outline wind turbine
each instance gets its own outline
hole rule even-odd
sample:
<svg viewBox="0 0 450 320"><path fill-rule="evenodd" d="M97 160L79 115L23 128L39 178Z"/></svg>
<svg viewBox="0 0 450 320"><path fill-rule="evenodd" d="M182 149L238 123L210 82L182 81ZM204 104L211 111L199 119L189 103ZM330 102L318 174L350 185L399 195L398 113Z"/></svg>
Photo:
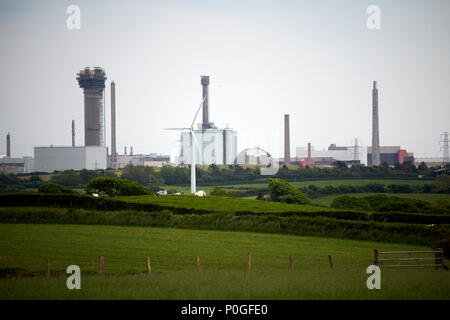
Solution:
<svg viewBox="0 0 450 320"><path fill-rule="evenodd" d="M199 112L202 107L205 100L207 96L205 95L196 112L193 120L190 127L186 128L166 128L166 130L177 130L181 131L185 130L189 130L191 135L191 193L195 194L196 192L196 156L195 158L196 150L196 146L199 150L197 140L195 136L194 129L194 124L198 115Z"/></svg>

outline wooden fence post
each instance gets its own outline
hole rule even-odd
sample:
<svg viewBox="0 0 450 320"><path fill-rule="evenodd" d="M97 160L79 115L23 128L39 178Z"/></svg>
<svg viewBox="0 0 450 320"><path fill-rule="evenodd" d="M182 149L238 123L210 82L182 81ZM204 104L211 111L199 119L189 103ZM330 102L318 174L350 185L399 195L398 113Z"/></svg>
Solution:
<svg viewBox="0 0 450 320"><path fill-rule="evenodd" d="M100 256L99 263L100 267L99 265L99 271L100 275L104 275L104 257L102 256Z"/></svg>
<svg viewBox="0 0 450 320"><path fill-rule="evenodd" d="M196 260L197 270L200 271L200 260L199 256L196 256Z"/></svg>
<svg viewBox="0 0 450 320"><path fill-rule="evenodd" d="M151 264L150 257L147 256L147 262L148 274L151 275Z"/></svg>
<svg viewBox="0 0 450 320"><path fill-rule="evenodd" d="M374 249L374 265L380 266L380 261L378 249Z"/></svg>
<svg viewBox="0 0 450 320"><path fill-rule="evenodd" d="M50 276L50 261L47 257L46 259L46 278L49 278Z"/></svg>
<svg viewBox="0 0 450 320"><path fill-rule="evenodd" d="M294 269L293 260L291 255L290 257L290 268L291 270Z"/></svg>
<svg viewBox="0 0 450 320"><path fill-rule="evenodd" d="M435 268L436 270L442 268L443 268L442 250L442 248L436 248L435 250L439 252L435 252Z"/></svg>
<svg viewBox="0 0 450 320"><path fill-rule="evenodd" d="M333 259L331 255L328 255L328 258L331 269L334 269L334 264Z"/></svg>
<svg viewBox="0 0 450 320"><path fill-rule="evenodd" d="M251 254L252 253L248 252L248 271L252 270L251 269Z"/></svg>

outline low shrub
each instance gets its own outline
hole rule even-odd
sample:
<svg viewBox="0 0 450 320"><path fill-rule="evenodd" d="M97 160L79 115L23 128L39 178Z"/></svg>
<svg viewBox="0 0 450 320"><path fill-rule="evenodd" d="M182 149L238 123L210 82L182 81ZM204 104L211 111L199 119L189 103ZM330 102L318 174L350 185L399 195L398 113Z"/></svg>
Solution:
<svg viewBox="0 0 450 320"><path fill-rule="evenodd" d="M344 209L351 209L368 211L372 208L371 207L369 203L366 199L347 195L343 195L335 198L330 205L331 208Z"/></svg>
<svg viewBox="0 0 450 320"><path fill-rule="evenodd" d="M212 196L219 196L234 197L238 197L239 195L239 193L237 191L229 190L224 189L216 186L210 194Z"/></svg>
<svg viewBox="0 0 450 320"><path fill-rule="evenodd" d="M269 191L270 197L272 201L281 202L301 204L311 204L311 200L305 196L303 192L293 187L287 182L281 179L268 179L269 187Z"/></svg>
<svg viewBox="0 0 450 320"><path fill-rule="evenodd" d="M43 193L47 193L51 194L60 193L74 194L77 192L71 189L71 188L54 183L50 182L46 182L48 183L43 184L38 188L38 192Z"/></svg>
<svg viewBox="0 0 450 320"><path fill-rule="evenodd" d="M389 196L382 194L376 194L363 197L358 197L345 195L334 198L330 206L330 207L340 209L349 209L369 211L380 212L394 212L415 213L438 212L445 212L445 208L438 206L433 206L430 202L422 200L393 196Z"/></svg>
<svg viewBox="0 0 450 320"><path fill-rule="evenodd" d="M150 190L142 185L138 183L122 179L116 178L106 177L100 176L102 177L97 177L90 180L89 181L86 187L86 192L90 194L90 193L94 193L105 194L109 196L126 196L143 195L147 195L152 194Z"/></svg>

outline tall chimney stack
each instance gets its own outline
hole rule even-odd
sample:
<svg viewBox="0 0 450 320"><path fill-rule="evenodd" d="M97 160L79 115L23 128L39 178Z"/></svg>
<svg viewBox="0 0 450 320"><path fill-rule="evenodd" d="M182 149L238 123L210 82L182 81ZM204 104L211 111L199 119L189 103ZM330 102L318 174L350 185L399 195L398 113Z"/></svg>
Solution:
<svg viewBox="0 0 450 320"><path fill-rule="evenodd" d="M75 120L72 120L72 147L75 147Z"/></svg>
<svg viewBox="0 0 450 320"><path fill-rule="evenodd" d="M125 145L124 150L124 155L127 155L127 148Z"/></svg>
<svg viewBox="0 0 450 320"><path fill-rule="evenodd" d="M284 162L286 165L290 164L290 138L289 119L289 114L285 114L284 117Z"/></svg>
<svg viewBox="0 0 450 320"><path fill-rule="evenodd" d="M104 126L104 103L104 93L106 76L104 70L98 67L92 68L93 69L87 67L79 72L76 78L79 84L80 88L83 88L84 94L84 112L85 134L85 146L104 146L104 134L103 130Z"/></svg>
<svg viewBox="0 0 450 320"><path fill-rule="evenodd" d="M373 85L372 98L373 104L372 139L372 162L371 164L376 166L380 165L380 154L379 131L378 108L378 95L377 82L373 80Z"/></svg>
<svg viewBox="0 0 450 320"><path fill-rule="evenodd" d="M11 154L10 141L10 135L8 132L7 137L7 158L11 158Z"/></svg>
<svg viewBox="0 0 450 320"><path fill-rule="evenodd" d="M133 146L131 146L130 149L130 155L133 156Z"/></svg>
<svg viewBox="0 0 450 320"><path fill-rule="evenodd" d="M116 142L116 115L115 94L115 83L113 80L111 83L111 151L112 169L116 169L117 165L117 161Z"/></svg>
<svg viewBox="0 0 450 320"><path fill-rule="evenodd" d="M310 167L312 164L311 149L311 143L308 143L308 156L307 163Z"/></svg>
<svg viewBox="0 0 450 320"><path fill-rule="evenodd" d="M201 84L203 88L202 100L203 102L203 127L208 127L209 119L209 76L201 76Z"/></svg>

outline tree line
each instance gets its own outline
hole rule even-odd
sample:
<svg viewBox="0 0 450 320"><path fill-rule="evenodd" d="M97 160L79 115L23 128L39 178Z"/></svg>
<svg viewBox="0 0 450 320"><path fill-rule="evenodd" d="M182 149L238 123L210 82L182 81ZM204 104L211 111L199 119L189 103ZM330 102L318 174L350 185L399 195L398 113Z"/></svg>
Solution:
<svg viewBox="0 0 450 320"><path fill-rule="evenodd" d="M428 168L424 162L417 167L411 163L399 164L391 168L385 164L370 167L356 165L348 167L345 163L336 162L333 167L299 166L282 166L272 178L276 178L293 181L328 179L353 179L376 178L403 179L415 179L420 176L425 179L432 179L435 175L434 170L441 167ZM54 183L75 188L84 188L89 180L98 177L117 177L142 184L154 191L164 185L188 185L190 181L190 166L180 167L165 166L159 169L146 166L134 166L130 164L120 170L83 170L79 171L69 170L54 173L49 181ZM213 164L209 166L199 166L196 171L197 184L210 185L267 182L267 177L261 176L260 171L261 167L236 165L218 166ZM0 174L0 192L18 191L31 188L38 188L43 182L36 172L28 178L20 178L12 174L6 175Z"/></svg>

